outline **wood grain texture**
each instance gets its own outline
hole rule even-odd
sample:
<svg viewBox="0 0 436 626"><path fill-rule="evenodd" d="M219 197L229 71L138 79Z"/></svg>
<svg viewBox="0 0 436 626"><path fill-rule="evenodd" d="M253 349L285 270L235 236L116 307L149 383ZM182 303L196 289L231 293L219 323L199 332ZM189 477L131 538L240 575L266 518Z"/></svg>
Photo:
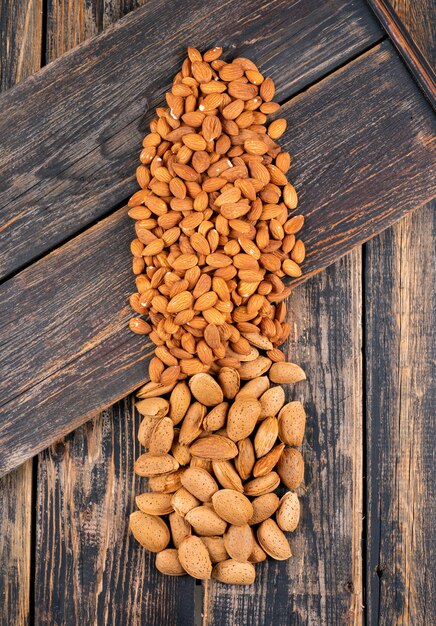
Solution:
<svg viewBox="0 0 436 626"><path fill-rule="evenodd" d="M367 396L367 499L368 503L367 534L367 600L368 624L427 624L436 611L435 594L436 582L432 562L436 547L434 524L436 509L434 474L435 408L435 352L433 335L436 322L434 288L436 278L434 261L435 205L430 205L384 233L368 245L365 260Z"/></svg>
<svg viewBox="0 0 436 626"><path fill-rule="evenodd" d="M294 292L290 299L287 319L294 327L287 350L289 358L302 365L307 375L307 382L287 387L287 400L299 400L304 403L308 416L306 435L302 450L305 461L305 485L300 489L302 516L297 532L289 534L293 557L288 561L268 561L257 566L257 584L247 589L226 586L211 580L205 587L204 625L259 624L319 626L338 624L362 624L362 561L361 546L362 524L362 399L361 353L362 345L361 321L361 253L359 248Z"/></svg>
<svg viewBox="0 0 436 626"><path fill-rule="evenodd" d="M155 569L153 556L138 544L128 530L128 516L135 508L134 498L136 494L146 490L145 480L134 476L133 462L141 452L136 437L141 417L133 411L133 403L127 399L42 453L39 458L37 509L37 530L35 577L35 624L42 625L71 626L71 624L117 626L123 625L136 626L186 626L193 623L195 581L189 577L177 578L164 577Z"/></svg>
<svg viewBox="0 0 436 626"><path fill-rule="evenodd" d="M436 17L436 4L431 0L367 0L386 31L434 108L436 108L436 65L435 60L436 50L434 44L434 25Z"/></svg>
<svg viewBox="0 0 436 626"><path fill-rule="evenodd" d="M30 617L32 518L33 503L32 496L33 462L28 461L15 471L0 480L0 626L28 626ZM0 91L5 91L39 69L41 58L42 22L42 0L16 0L12 3L7 0L0 0Z"/></svg>
<svg viewBox="0 0 436 626"><path fill-rule="evenodd" d="M0 195L1 239L5 252L0 262L0 276L8 275L64 241L124 201L134 189L134 167L147 120L146 111L151 111L162 102L164 92L181 63L187 45L195 44L202 50L219 43L232 55L255 57L264 72L278 80L280 98L288 97L380 39L381 29L362 0L345 3L335 0L321 4L316 0L270 0L259 5L254 12L251 0L205 3L201 0L192 0L189 5L173 0L150 0L145 6L129 15L103 34L80 46L43 70L24 85L0 99L1 168ZM56 37L67 38L62 29L62 34L47 38L55 51L63 45ZM74 3L82 8L70 18L80 23L86 20L82 3ZM64 4L60 0L55 6L61 11ZM77 41L78 35L74 34L71 41Z"/></svg>
<svg viewBox="0 0 436 626"><path fill-rule="evenodd" d="M3 285L0 315L4 399L0 419L0 471L4 473L135 388L147 375L146 360L152 349L151 345L128 331L127 320L130 314L126 299L132 284L127 249L133 229L123 208ZM283 110L291 130L283 144L295 157L295 166L292 178L301 192L301 209L308 219L304 236L309 252L305 270L305 278L319 271L411 210L424 204L433 193L433 182L429 166L431 133L431 119L428 106L388 42L347 66L288 103ZM19 321L10 318L12 310L21 312Z"/></svg>

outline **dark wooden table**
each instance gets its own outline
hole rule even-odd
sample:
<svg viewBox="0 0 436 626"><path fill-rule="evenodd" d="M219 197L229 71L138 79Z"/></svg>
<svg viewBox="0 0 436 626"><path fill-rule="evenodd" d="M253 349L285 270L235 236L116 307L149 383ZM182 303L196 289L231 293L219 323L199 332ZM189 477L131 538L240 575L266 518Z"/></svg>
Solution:
<svg viewBox="0 0 436 626"><path fill-rule="evenodd" d="M435 545L434 426L434 376L432 369L434 313L434 206L426 205L298 287L291 296L289 319L293 327L288 353L308 371L308 382L296 394L308 407L309 421L303 452L306 464L302 522L292 541L294 557L287 563L269 561L260 568L256 585L248 589L228 588L214 582L196 584L191 578L167 579L156 573L152 560L129 536L126 523L141 483L132 473L133 460L140 450L135 435L139 420L129 396L1 479L0 488L0 621L3 626L95 624L131 625L252 624L266 625L411 624L421 626L432 623L436 608L433 565ZM5 90L143 3L130 0L1 0L1 87ZM326 80L339 81L350 64L391 44L365 1L289 1L295 8L292 36L299 39L300 69L292 96ZM400 17L425 62L432 66L431 2L424 0L415 3L392 0L389 8Z"/></svg>

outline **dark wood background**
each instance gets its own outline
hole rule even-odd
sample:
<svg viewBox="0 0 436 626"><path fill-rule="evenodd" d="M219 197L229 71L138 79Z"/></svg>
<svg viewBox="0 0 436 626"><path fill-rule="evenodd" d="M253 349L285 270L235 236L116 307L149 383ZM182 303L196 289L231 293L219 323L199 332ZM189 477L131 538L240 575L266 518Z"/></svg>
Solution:
<svg viewBox="0 0 436 626"><path fill-rule="evenodd" d="M310 414L304 452L306 464L302 522L292 541L294 557L289 563L269 562L259 568L258 583L251 589L226 588L214 582L199 586L187 578L170 580L155 573L152 559L139 548L127 533L126 521L142 481L132 475L133 460L138 451L135 434L139 422L128 397L0 480L0 617L2 625L79 624L149 625L276 624L426 624L436 610L432 570L434 502L434 424L431 411L434 376L431 367L434 350L431 338L435 309L431 294L435 280L433 259L434 207L427 205L298 287L291 297L289 317L294 329L288 347L289 355L307 369L309 381L293 397L304 400ZM317 89L326 89L331 99L348 79L350 68L369 67L377 81L372 97L358 90L353 96L362 100L362 113L377 109L377 89L386 88L393 111L382 111L388 117L400 106L409 116L403 93L388 92L395 83L388 73L405 72L365 2L290 2L294 17L292 25L299 62L294 67L292 95L315 84L310 95L316 104ZM1 87L6 90L91 35L102 30L140 4L121 0L1 0ZM290 146L308 138L308 150L328 149L330 128L323 131L309 120L290 137ZM426 3L420 0L421 10L400 13L422 49L428 44ZM413 204L413 181L399 197L392 186L386 200L392 204ZM387 75L375 75L381 61L388 62ZM296 100L291 103L296 116L305 105ZM308 190L318 202L322 202L322 190ZM411 121L408 129L419 131L419 123Z"/></svg>

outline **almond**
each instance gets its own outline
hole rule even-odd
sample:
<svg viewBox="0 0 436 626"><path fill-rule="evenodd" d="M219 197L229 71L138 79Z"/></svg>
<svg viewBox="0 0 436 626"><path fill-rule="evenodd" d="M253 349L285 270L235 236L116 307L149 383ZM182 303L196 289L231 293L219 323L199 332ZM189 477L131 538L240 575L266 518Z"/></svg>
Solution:
<svg viewBox="0 0 436 626"><path fill-rule="evenodd" d="M204 536L222 535L225 531L227 526L226 522L212 509L207 506L203 505L192 509L185 516L186 521L192 526L197 534Z"/></svg>
<svg viewBox="0 0 436 626"><path fill-rule="evenodd" d="M224 536L224 545L229 556L239 562L244 562L248 561L254 546L254 540L252 528L247 524L240 526L230 525L227 530Z"/></svg>
<svg viewBox="0 0 436 626"><path fill-rule="evenodd" d="M216 460L228 460L236 457L238 450L234 442L228 438L218 435L210 435L197 440L190 446L190 453L194 456L213 461Z"/></svg>
<svg viewBox="0 0 436 626"><path fill-rule="evenodd" d="M166 493L172 493L181 487L181 478L186 468L181 468L181 469L165 474L150 477L148 482L150 488L153 492Z"/></svg>
<svg viewBox="0 0 436 626"><path fill-rule="evenodd" d="M149 515L164 515L170 513L174 510L171 501L171 495L163 493L144 493L136 496L135 500L136 504L140 511Z"/></svg>
<svg viewBox="0 0 436 626"><path fill-rule="evenodd" d="M244 491L246 495L251 496L256 496L263 495L269 493L273 491L279 486L280 482L280 477L274 470L268 474L264 476L256 478L246 483L244 487Z"/></svg>
<svg viewBox="0 0 436 626"><path fill-rule="evenodd" d="M204 469L192 467L186 470L182 477L182 485L196 498L200 501L205 502L209 502L214 494L219 488L217 483L210 473Z"/></svg>
<svg viewBox="0 0 436 626"><path fill-rule="evenodd" d="M206 412L206 408L203 404L196 402L190 406L184 418L179 435L179 441L182 445L186 445L190 444L198 437L201 432L201 425Z"/></svg>
<svg viewBox="0 0 436 626"><path fill-rule="evenodd" d="M156 562L155 560L156 568L163 574L173 576L178 576L185 575L186 573L181 564L178 555L178 550L173 548L169 548L161 551L156 556Z"/></svg>
<svg viewBox="0 0 436 626"><path fill-rule="evenodd" d="M300 503L296 493L289 491L281 498L278 510L277 509L276 517L278 525L283 531L293 532L298 526L300 515Z"/></svg>
<svg viewBox="0 0 436 626"><path fill-rule="evenodd" d="M238 370L234 368L226 367L222 367L218 375L218 381L221 388L226 399L234 399L238 392L240 388L240 376Z"/></svg>
<svg viewBox="0 0 436 626"><path fill-rule="evenodd" d="M220 429L225 426L229 404L226 402L222 402L213 408L207 414L204 419L202 426L205 432L212 432Z"/></svg>
<svg viewBox="0 0 436 626"><path fill-rule="evenodd" d="M263 376L256 378L249 381L241 388L236 397L236 399L240 399L248 397L258 399L269 387L269 380L267 376Z"/></svg>
<svg viewBox="0 0 436 626"><path fill-rule="evenodd" d="M262 408L260 418L262 419L271 416L277 415L280 410L283 406L285 401L285 394L283 388L279 386L276 386L269 389L263 393L259 400Z"/></svg>
<svg viewBox="0 0 436 626"><path fill-rule="evenodd" d="M283 443L276 446L269 452L267 454L257 461L253 469L253 477L259 477L264 476L271 472L276 465L285 447Z"/></svg>
<svg viewBox="0 0 436 626"><path fill-rule="evenodd" d="M135 406L138 411L141 415L146 415L158 417L163 417L167 415L169 408L169 404L166 399L160 398L149 398L138 401Z"/></svg>
<svg viewBox="0 0 436 626"><path fill-rule="evenodd" d="M265 419L258 428L254 440L254 446L257 458L263 457L265 455L271 450L276 442L278 434L278 420L273 416L272 416Z"/></svg>
<svg viewBox="0 0 436 626"><path fill-rule="evenodd" d="M192 495L188 490L182 487L176 491L171 498L171 502L173 510L183 517L191 510L199 506L199 500Z"/></svg>
<svg viewBox="0 0 436 626"><path fill-rule="evenodd" d="M191 394L188 387L185 382L178 382L171 393L169 403L169 415L175 425L181 421L185 415L189 407L191 399Z"/></svg>
<svg viewBox="0 0 436 626"><path fill-rule="evenodd" d="M212 570L212 565L207 548L203 543L199 537L191 536L182 541L178 549L178 555L180 563L185 571L194 578L203 580L210 579Z"/></svg>
<svg viewBox="0 0 436 626"><path fill-rule="evenodd" d="M282 408L279 414L278 425L278 435L282 442L291 446L300 446L302 443L304 435L306 419L306 414L303 406L298 400L287 404Z"/></svg>
<svg viewBox="0 0 436 626"><path fill-rule="evenodd" d="M150 436L149 444L148 446L150 454L159 455L165 454L171 450L171 448L174 436L174 426L172 420L168 417L164 417L159 420L155 426Z"/></svg>
<svg viewBox="0 0 436 626"><path fill-rule="evenodd" d="M240 478L237 472L230 461L213 461L212 465L214 473L218 481L223 488L230 489L243 493L244 489Z"/></svg>
<svg viewBox="0 0 436 626"><path fill-rule="evenodd" d="M190 389L194 397L200 402L206 406L215 406L219 404L223 401L223 393L221 388L214 378L208 374L200 373L195 375L190 379L189 384Z"/></svg>
<svg viewBox="0 0 436 626"><path fill-rule="evenodd" d="M247 585L252 584L255 580L255 567L250 563L241 563L232 559L230 559L216 564L213 571L213 577L221 582L229 584Z"/></svg>
<svg viewBox="0 0 436 626"><path fill-rule="evenodd" d="M302 368L297 365L293 363L288 363L280 362L278 363L273 363L269 371L269 377L271 381L276 383L283 384L287 384L296 383L306 379L306 376Z"/></svg>
<svg viewBox="0 0 436 626"><path fill-rule="evenodd" d="M213 507L216 512L222 519L231 524L239 526L246 524L253 514L253 508L251 503L246 496L236 491L228 489L223 489L215 493L212 497L212 501Z"/></svg>
<svg viewBox="0 0 436 626"><path fill-rule="evenodd" d="M179 465L172 455L167 454L158 456L148 453L144 453L136 461L134 467L134 472L140 476L148 477L171 472L178 469Z"/></svg>
<svg viewBox="0 0 436 626"><path fill-rule="evenodd" d="M242 380L250 380L261 376L265 373L270 369L272 363L271 360L264 356L260 356L254 360L249 362L241 363L241 367L239 369L239 373ZM272 364L274 365L285 365L280 363L278 364ZM280 381L274 380L274 382L282 382Z"/></svg>
<svg viewBox="0 0 436 626"><path fill-rule="evenodd" d="M255 539L254 538L253 545L253 550L249 558L249 562L252 563L259 563L265 561L267 557L267 555L264 550L263 550Z"/></svg>
<svg viewBox="0 0 436 626"><path fill-rule="evenodd" d="M207 549L212 563L217 563L228 559L228 555L224 545L224 541L223 537L213 536L209 537L201 537L202 542L203 542Z"/></svg>
<svg viewBox="0 0 436 626"><path fill-rule="evenodd" d="M267 493L257 497L252 500L253 514L249 521L249 525L256 525L273 516L278 508L280 502L278 496L273 493Z"/></svg>
<svg viewBox="0 0 436 626"><path fill-rule="evenodd" d="M294 448L286 448L283 452L277 464L277 471L283 483L290 489L297 489L303 481L304 475L304 462L301 453Z"/></svg>
<svg viewBox="0 0 436 626"><path fill-rule="evenodd" d="M153 416L145 415L139 427L138 434L138 440L144 447L148 448L150 441L151 436L155 427L159 422L161 418Z"/></svg>
<svg viewBox="0 0 436 626"><path fill-rule="evenodd" d="M130 515L130 529L135 538L143 547L152 552L159 552L166 548L170 540L170 535L168 527L160 517L146 514L141 511L136 511Z"/></svg>
<svg viewBox="0 0 436 626"><path fill-rule="evenodd" d="M248 398L236 400L229 409L227 421L227 431L229 438L234 441L238 441L249 436L252 432L260 415L261 409L260 401Z"/></svg>
<svg viewBox="0 0 436 626"><path fill-rule="evenodd" d="M169 521L171 532L172 539L175 547L178 548L184 539L191 536L192 530L190 524L181 516L178 513L174 512L169 515Z"/></svg>
<svg viewBox="0 0 436 626"><path fill-rule="evenodd" d="M255 462L255 455L253 445L249 438L244 438L238 442L238 455L235 460L235 466L242 480L248 480L252 472Z"/></svg>
<svg viewBox="0 0 436 626"><path fill-rule="evenodd" d="M271 519L268 519L263 522L260 525L257 532L257 536L259 543L262 548L268 555L277 560L284 560L290 558L292 554L288 541L282 531L278 526L275 521Z"/></svg>

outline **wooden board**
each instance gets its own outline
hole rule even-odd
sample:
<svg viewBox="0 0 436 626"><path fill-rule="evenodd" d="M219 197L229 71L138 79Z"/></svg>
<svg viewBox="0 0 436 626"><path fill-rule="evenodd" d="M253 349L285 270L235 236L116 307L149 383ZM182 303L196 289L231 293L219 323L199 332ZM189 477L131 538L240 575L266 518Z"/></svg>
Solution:
<svg viewBox="0 0 436 626"><path fill-rule="evenodd" d="M302 519L297 531L289 535L293 557L285 562L270 560L257 568L258 576L256 585L242 591L242 587L231 587L212 581L205 584L204 626L242 624L307 625L362 624L362 555L361 551L362 511L362 431L361 310L362 303L361 254L360 249L350 254L318 276L311 279L291 296L287 320L293 324L292 339L287 347L287 354L304 367L309 381L286 389L288 400L299 400L305 403L308 418L305 441L302 450L305 461L305 478L301 493Z"/></svg>
<svg viewBox="0 0 436 626"><path fill-rule="evenodd" d="M179 68L187 45L195 44L203 50L219 42L232 55L247 55L258 61L263 71L278 80L278 98L285 99L381 39L381 29L362 0L343 3L339 0L320 3L316 0L271 0L260 4L254 12L251 0L206 3L201 0L192 0L188 5L177 0L150 0L144 7L134 12L101 35L82 45L47 67L25 84L0 98L0 163L2 171L0 190L1 245L4 251L0 263L0 278L6 276L51 250L124 202L135 188L133 175L145 126ZM49 36L49 41L66 38L61 26L60 32ZM84 7L71 20L84 20ZM69 36L72 42L77 42L76 33Z"/></svg>
<svg viewBox="0 0 436 626"><path fill-rule="evenodd" d="M365 271L365 299L367 400L366 405L367 448L367 509L366 513L367 589L368 624L426 624L436 610L432 556L436 549L434 522L436 514L434 476L434 444L436 433L434 417L435 375L434 367L435 355L434 341L435 309L434 285L436 280L434 262L435 206L429 205L368 244Z"/></svg>
<svg viewBox="0 0 436 626"><path fill-rule="evenodd" d="M436 49L434 41L434 25L436 18L436 4L431 0L367 0L401 55L434 108L436 108Z"/></svg>
<svg viewBox="0 0 436 626"><path fill-rule="evenodd" d="M122 209L6 283L3 288L0 359L3 363L3 403L0 420L0 472L4 473L77 426L99 410L127 394L147 377L146 360L152 349L150 344L127 331L127 320L130 315L127 299L132 283L127 248L134 229ZM301 210L307 217L305 236L309 252L305 270L305 278L324 268L340 256L394 222L407 212L424 204L433 193L434 183L429 166L432 117L428 106L389 44L384 43L289 102L283 109L291 130L284 143L295 157L294 180L301 191ZM20 312L19 320L11 319L10 311Z"/></svg>
<svg viewBox="0 0 436 626"><path fill-rule="evenodd" d="M0 626L27 626L31 618L32 535L34 530L32 521L33 461L30 460L7 476L0 479ZM39 68L41 59L42 22L42 0L16 0L12 3L7 0L0 0L0 20L2 32L0 51L0 91L4 91L27 77Z"/></svg>
<svg viewBox="0 0 436 626"><path fill-rule="evenodd" d="M141 450L136 438L141 416L133 412L133 403L127 399L40 455L37 504L37 541L35 551L35 623L60 626L101 624L117 626L121 624L156 626L167 624L178 626L193 624L195 581L189 577L177 578L164 577L154 568L154 557L141 548L128 531L128 515L135 509L134 496L145 489L145 480L134 476L133 464Z"/></svg>

